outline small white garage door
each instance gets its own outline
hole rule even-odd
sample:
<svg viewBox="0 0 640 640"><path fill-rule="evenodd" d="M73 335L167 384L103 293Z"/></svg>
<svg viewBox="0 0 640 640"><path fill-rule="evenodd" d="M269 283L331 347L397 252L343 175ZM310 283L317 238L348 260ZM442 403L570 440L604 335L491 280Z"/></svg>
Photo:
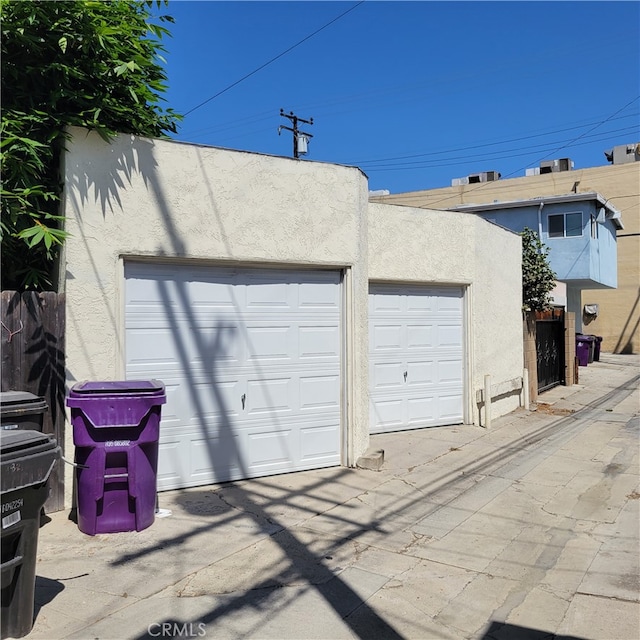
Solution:
<svg viewBox="0 0 640 640"><path fill-rule="evenodd" d="M369 306L370 380L370 432L377 433L461 423L463 419L463 291L458 287L410 286L384 284L370 286Z"/></svg>
<svg viewBox="0 0 640 640"><path fill-rule="evenodd" d="M164 490L336 465L340 463L341 388L340 274L336 272L217 268L129 262L125 263L126 293L126 374L128 379L161 379L167 387L167 404L163 405L159 447L158 488Z"/></svg>

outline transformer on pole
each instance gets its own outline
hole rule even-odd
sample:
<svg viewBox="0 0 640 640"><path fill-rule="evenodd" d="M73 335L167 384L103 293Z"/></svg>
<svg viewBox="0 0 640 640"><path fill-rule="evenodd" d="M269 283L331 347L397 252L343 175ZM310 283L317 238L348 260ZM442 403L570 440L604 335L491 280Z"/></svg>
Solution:
<svg viewBox="0 0 640 640"><path fill-rule="evenodd" d="M278 128L278 134L280 135L282 129L283 129L293 132L293 157L297 159L301 155L307 154L308 150L308 144L313 135L307 132L303 132L298 129L298 123L301 122L306 124L313 125L313 118L307 120L297 117L292 111L288 114L284 114L284 109L280 109L280 114L281 116L289 119L292 123L293 127L290 127L282 125Z"/></svg>

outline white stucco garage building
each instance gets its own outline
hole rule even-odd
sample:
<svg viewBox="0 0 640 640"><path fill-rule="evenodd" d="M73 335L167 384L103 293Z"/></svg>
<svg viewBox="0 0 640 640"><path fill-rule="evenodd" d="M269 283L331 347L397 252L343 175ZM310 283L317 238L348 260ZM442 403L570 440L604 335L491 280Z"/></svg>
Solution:
<svg viewBox="0 0 640 640"><path fill-rule="evenodd" d="M65 246L68 381L158 378L164 382L168 393L161 426L158 484L162 490L341 464L352 466L369 446L371 432L478 422L481 414L475 397L487 373L497 385L523 375L520 262L520 237L472 215L368 203L367 177L357 168L122 135L108 145L93 133L74 128L65 159L64 206L70 237ZM496 398L492 410L495 417L519 407L518 392Z"/></svg>

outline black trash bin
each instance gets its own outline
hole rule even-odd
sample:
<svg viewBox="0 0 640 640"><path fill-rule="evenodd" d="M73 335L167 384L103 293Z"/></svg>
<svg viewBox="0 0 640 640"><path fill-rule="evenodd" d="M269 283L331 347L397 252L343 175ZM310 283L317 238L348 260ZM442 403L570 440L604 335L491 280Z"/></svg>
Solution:
<svg viewBox="0 0 640 640"><path fill-rule="evenodd" d="M1 553L1 637L21 638L31 631L33 624L35 588L35 571L41 510L48 496L48 479L61 451L55 440L37 431L17 429L2 432L0 441Z"/></svg>
<svg viewBox="0 0 640 640"><path fill-rule="evenodd" d="M600 359L601 344L603 340L603 336L595 336L595 335L591 337L593 337L595 341L594 344L594 361L598 362Z"/></svg>
<svg viewBox="0 0 640 640"><path fill-rule="evenodd" d="M21 429L28 430L43 431L43 417L48 408L45 399L28 392L15 390L17 391L5 391L0 393L0 408L1 430L8 430Z"/></svg>

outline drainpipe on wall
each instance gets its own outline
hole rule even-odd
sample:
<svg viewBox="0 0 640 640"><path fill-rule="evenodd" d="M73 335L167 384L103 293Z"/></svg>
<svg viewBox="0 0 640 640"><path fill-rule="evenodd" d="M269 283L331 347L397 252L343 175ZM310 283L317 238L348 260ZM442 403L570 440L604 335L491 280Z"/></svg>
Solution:
<svg viewBox="0 0 640 640"><path fill-rule="evenodd" d="M541 242L542 240L542 210L544 206L544 202L540 202L538 210L538 236L540 240Z"/></svg>

